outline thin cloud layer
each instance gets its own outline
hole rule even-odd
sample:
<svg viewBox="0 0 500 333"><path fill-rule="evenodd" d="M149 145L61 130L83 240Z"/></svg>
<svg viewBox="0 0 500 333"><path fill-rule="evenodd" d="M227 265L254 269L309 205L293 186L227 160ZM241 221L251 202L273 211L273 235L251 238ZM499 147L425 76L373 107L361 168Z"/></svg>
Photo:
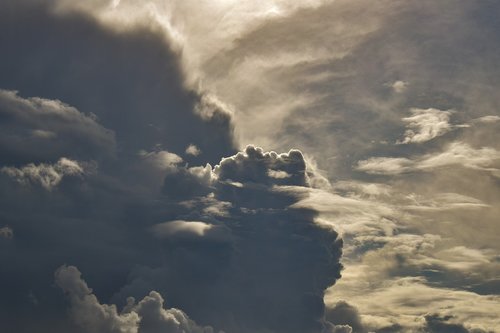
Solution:
<svg viewBox="0 0 500 333"><path fill-rule="evenodd" d="M477 170L491 171L495 174L498 174L499 169L495 168L500 157L500 152L493 148L489 147L484 147L476 149L463 142L453 142L448 145L444 151L433 154L429 154L413 159L398 157L391 158L387 157L373 157L363 161L359 161L356 169L362 171L373 174L390 175L419 171L431 171L435 169L453 166L457 166Z"/></svg>

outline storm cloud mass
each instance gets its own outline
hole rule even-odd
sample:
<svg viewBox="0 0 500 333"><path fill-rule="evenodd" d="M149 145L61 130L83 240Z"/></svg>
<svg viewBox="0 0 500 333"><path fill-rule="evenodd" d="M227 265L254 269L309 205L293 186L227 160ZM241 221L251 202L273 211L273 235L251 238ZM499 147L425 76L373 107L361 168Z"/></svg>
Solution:
<svg viewBox="0 0 500 333"><path fill-rule="evenodd" d="M0 331L10 333L372 333L500 333L500 248L499 244L500 188L500 72L500 5L495 1L302 0L298 1L174 0L2 0L0 10Z"/></svg>

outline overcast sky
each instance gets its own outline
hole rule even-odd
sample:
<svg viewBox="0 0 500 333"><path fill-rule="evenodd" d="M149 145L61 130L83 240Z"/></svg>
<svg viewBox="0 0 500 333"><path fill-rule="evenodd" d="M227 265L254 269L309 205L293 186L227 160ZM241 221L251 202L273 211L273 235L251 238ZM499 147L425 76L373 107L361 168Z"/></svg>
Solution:
<svg viewBox="0 0 500 333"><path fill-rule="evenodd" d="M0 0L0 331L10 333L481 333L500 332L500 37L500 2L493 0L470 1L454 0L147 0Z"/></svg>

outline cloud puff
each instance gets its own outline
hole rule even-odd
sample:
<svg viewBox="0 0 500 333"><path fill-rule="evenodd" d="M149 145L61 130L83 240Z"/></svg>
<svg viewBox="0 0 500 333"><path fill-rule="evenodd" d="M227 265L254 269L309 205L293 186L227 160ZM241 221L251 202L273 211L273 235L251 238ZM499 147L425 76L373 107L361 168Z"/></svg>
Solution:
<svg viewBox="0 0 500 333"><path fill-rule="evenodd" d="M410 110L413 116L401 119L406 123L407 130L405 133L405 138L398 143L402 144L415 143L420 143L428 141L445 134L453 129L453 127L449 122L452 111L444 111L432 108L428 109L420 109L414 108Z"/></svg>
<svg viewBox="0 0 500 333"><path fill-rule="evenodd" d="M19 168L13 167L2 167L0 171L16 181L24 185L33 184L39 185L49 191L58 185L62 181L64 177L71 176L82 176L85 172L84 168L76 161L65 158L62 158L54 164L47 164L43 163L36 165L32 163Z"/></svg>
<svg viewBox="0 0 500 333"><path fill-rule="evenodd" d="M391 86L394 91L394 92L399 93L403 93L407 88L409 84L407 82L400 80L396 80Z"/></svg>
<svg viewBox="0 0 500 333"><path fill-rule="evenodd" d="M136 304L133 298L128 298L126 306L121 313L114 304L101 304L82 278L79 270L73 266L62 266L55 273L56 284L67 294L70 300L72 320L86 332L101 333L213 333L213 329L209 327L200 327L187 317L185 313L177 309L164 309L164 300L159 293L152 291Z"/></svg>
<svg viewBox="0 0 500 333"><path fill-rule="evenodd" d="M0 237L8 239L13 238L14 234L13 229L7 226L5 226L0 228Z"/></svg>
<svg viewBox="0 0 500 333"><path fill-rule="evenodd" d="M141 150L138 155L154 167L160 170L171 170L176 168L179 163L183 162L183 159L179 156L173 153L166 151L148 152Z"/></svg>
<svg viewBox="0 0 500 333"><path fill-rule="evenodd" d="M194 156L199 156L197 155L201 154L201 150L195 145L194 144L190 144L186 149L185 152L186 154Z"/></svg>
<svg viewBox="0 0 500 333"><path fill-rule="evenodd" d="M358 162L356 168L357 170L372 174L389 175L393 175L418 171L431 171L436 169L455 165L470 169L489 171L499 171L494 166L496 162L500 159L500 152L493 148L488 147L474 148L466 143L457 141L449 144L444 151L435 154L430 153L413 159L400 157L374 157Z"/></svg>
<svg viewBox="0 0 500 333"><path fill-rule="evenodd" d="M157 224L152 227L152 231L156 237L166 239L178 240L179 239L195 239L200 238L213 241L229 241L230 237L228 229L219 225L215 225L197 221L190 221L176 220L174 221L170 221Z"/></svg>
<svg viewBox="0 0 500 333"><path fill-rule="evenodd" d="M301 152L297 150L292 150L286 154L278 154L274 152L264 152L261 148L252 146L247 146L244 151L230 157L222 159L220 163L214 167L214 172L217 176L219 181L232 181L244 184L252 183L265 185L288 185L307 186L306 162Z"/></svg>

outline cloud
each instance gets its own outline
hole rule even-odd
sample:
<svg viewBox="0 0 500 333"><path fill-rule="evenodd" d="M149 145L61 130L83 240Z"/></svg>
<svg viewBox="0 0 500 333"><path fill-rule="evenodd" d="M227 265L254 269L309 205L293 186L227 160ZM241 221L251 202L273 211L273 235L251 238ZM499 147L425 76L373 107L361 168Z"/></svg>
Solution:
<svg viewBox="0 0 500 333"><path fill-rule="evenodd" d="M127 299L127 305L120 314L117 309L116 305L101 304L82 278L79 270L73 266L61 266L55 273L56 284L66 293L70 300L72 320L86 332L107 333L213 333L213 329L209 327L200 327L187 317L185 313L177 309L164 309L164 300L159 293L152 291L136 304L133 298Z"/></svg>
<svg viewBox="0 0 500 333"><path fill-rule="evenodd" d="M453 127L449 122L452 111L444 111L436 109L417 109L415 108L410 110L413 116L409 117L406 117L402 119L407 125L407 130L405 133L405 138L398 143L402 144L415 143L422 143L443 135L453 129Z"/></svg>
<svg viewBox="0 0 500 333"><path fill-rule="evenodd" d="M462 324L452 323L453 316L446 316L442 317L434 314L435 315L425 315L425 321L426 323L425 328L431 333L479 333L486 332L481 329L475 329L469 330L465 328Z"/></svg>
<svg viewBox="0 0 500 333"><path fill-rule="evenodd" d="M364 325L370 331L376 331L397 324L403 328L399 331L419 331L425 324L424 317L431 311L442 316L448 316L452 315L456 318L454 322L459 323L471 330L480 329L494 331L498 330L498 322L495 312L498 302L498 296L482 296L475 293L448 288L443 288L428 286L424 278L396 277L392 279L386 279L380 287L374 288L370 292L361 284L356 283L352 285L339 283L332 291L331 298L339 297L341 293L343 297L349 297L351 304L355 304L361 314ZM330 303L328 294L325 302ZM355 288L362 288L356 292Z"/></svg>
<svg viewBox="0 0 500 333"><path fill-rule="evenodd" d="M174 221L170 221L157 224L152 227L152 231L156 237L166 239L192 239L201 238L213 241L230 241L230 235L228 229L219 225L215 225L197 221L190 221L176 220Z"/></svg>
<svg viewBox="0 0 500 333"><path fill-rule="evenodd" d="M74 108L58 100L52 100L35 97L27 98L20 97L16 91L0 90L0 116L5 120L1 122L2 133L0 137L1 162L5 163L46 162L56 159L61 156L76 157L85 159L102 157L103 154L109 155L113 154L115 149L115 139L113 131L103 127L92 114L86 115Z"/></svg>
<svg viewBox="0 0 500 333"><path fill-rule="evenodd" d="M244 184L250 183L268 185L288 185L307 186L306 163L301 152L297 150L292 150L286 154L278 154L275 152L264 152L261 147L247 146L244 151L230 157L222 159L220 163L214 167L214 171L219 181L235 181Z"/></svg>
<svg viewBox="0 0 500 333"><path fill-rule="evenodd" d="M173 153L166 151L148 152L144 151L140 151L139 154L143 159L149 163L154 167L160 170L171 170L176 168L183 160L181 157Z"/></svg>
<svg viewBox="0 0 500 333"><path fill-rule="evenodd" d="M485 116L477 118L473 120L474 122L485 123L495 123L499 121L500 121L500 116L492 115L487 115L489 116Z"/></svg>
<svg viewBox="0 0 500 333"><path fill-rule="evenodd" d="M0 237L4 238L9 239L13 238L14 234L13 229L7 226L5 226L0 228Z"/></svg>
<svg viewBox="0 0 500 333"><path fill-rule="evenodd" d="M135 278L119 292L122 299L125 294L139 294L145 292L147 286L169 296L172 303L189 313L198 322L208 323L214 327L225 331L252 332L260 331L287 332L319 332L325 324L323 317L324 308L322 299L324 290L340 277L340 259L342 243L335 231L317 224L314 217L317 212L313 209L288 207L310 191L305 159L300 152L295 150L282 154L267 152L258 147L248 146L244 151L223 159L214 167L186 168L165 178L164 190L172 197L179 198L179 189L189 188L181 197L191 199L178 202L180 206L189 209L182 218L157 224L152 227L153 234L161 240L163 246L162 255L167 265L138 270ZM278 178L269 175L269 170L285 171L290 177ZM225 213L219 214L212 212L213 207L223 205ZM291 190L289 186L302 189L303 193Z"/></svg>
<svg viewBox="0 0 500 333"><path fill-rule="evenodd" d="M372 174L389 175L394 175L412 172L423 171L429 171L454 165L469 169L489 171L497 171L498 169L494 167L496 161L500 159L500 152L493 148L488 147L474 148L463 142L456 141L449 144L444 151L437 153L431 153L412 159L400 157L373 157L366 160L359 161L356 168L357 170Z"/></svg>
<svg viewBox="0 0 500 333"><path fill-rule="evenodd" d="M399 93L403 93L407 88L409 84L407 82L400 80L396 80L391 86L394 91L394 92Z"/></svg>
<svg viewBox="0 0 500 333"><path fill-rule="evenodd" d="M174 169L167 173L164 179L162 191L169 199L181 201L187 200L208 195L212 190L212 185L214 181L214 175L211 167L208 163L205 167L188 167L186 166Z"/></svg>
<svg viewBox="0 0 500 333"><path fill-rule="evenodd" d="M325 318L330 322L335 325L348 325L353 333L361 333L366 332L365 328L364 328L358 311L356 308L344 301L340 301L333 305L334 306L329 306L325 312Z"/></svg>
<svg viewBox="0 0 500 333"><path fill-rule="evenodd" d="M170 314L183 323L185 316L162 312L160 293L167 296L167 306L185 310L196 322L233 332L349 332L353 326L325 322L324 289L334 283L340 284L327 293L328 308L345 299L369 331L384 332L432 330L425 317L430 312L446 325L460 325L469 330L498 330L498 301L492 293L498 293L496 259L489 247L495 246L498 213L496 179L497 134L491 125L453 132L428 120L415 120L414 133L399 137L410 123L402 121L408 109L461 110L452 115L464 124L494 124L494 118L480 119L497 108L498 29L493 15L498 9L494 2L464 3L455 0L408 2L391 1L273 1L269 4L222 1L205 4L194 1L121 1L113 7L109 1L65 2L64 8L45 1L8 1L0 4L0 45L10 45L0 55L0 87L19 91L17 105L34 99L20 96L38 96L66 108L74 108L81 116L58 126L45 116L35 125L16 119L0 136L7 143L0 147L0 167L21 169L28 164L54 166L63 157L83 165L83 161L95 160L100 169L82 178L65 175L55 191L36 191L36 186L21 186L4 176L0 180L2 222L16 230L16 247L2 247L3 283L10 286L0 303L0 319L6 331L71 332L61 321L64 301L54 296L47 277L63 262L72 262L85 271L99 298L122 305L130 294L156 309L151 331L172 322ZM104 329L127 313L139 313L138 303L129 304L133 311L113 311L96 300L91 302ZM344 277L339 283L341 243L335 230L341 231L346 243ZM250 142L263 144L267 149L248 148L236 155L232 122L242 148ZM81 117L96 131L75 138ZM379 157L363 172L353 172L353 165ZM114 142L93 139L103 129ZM388 145L407 138L421 144ZM35 309L29 299L29 289L41 304ZM189 145L195 145L203 154L188 154ZM392 175L405 173L405 177L376 177L386 171ZM216 230L226 232L223 243L214 236ZM265 150L288 151L291 146L299 148L283 155ZM168 231L159 238L154 228Z"/></svg>
<svg viewBox="0 0 500 333"><path fill-rule="evenodd" d="M80 163L66 158L62 158L54 164L46 164L44 163L36 165L31 163L20 168L12 167L1 167L0 172L8 176L18 182L24 185L32 184L36 184L41 186L45 189L49 191L58 185L62 181L64 177L73 176L82 176L85 174L85 170Z"/></svg>
<svg viewBox="0 0 500 333"><path fill-rule="evenodd" d="M92 10L63 10L55 8L57 3L38 1L17 3L9 1L2 3L0 31L10 33L0 33L0 44L12 46L0 56L0 86L4 89L14 89L29 96L41 96L70 104L80 112L64 106L59 102L42 102L42 106L48 108L55 115L55 110L63 108L70 119L58 121L76 121L79 113L89 115L93 114L100 120L98 125L111 131L122 155L135 154L141 150L150 151L159 145L160 149L181 155L189 144L195 144L203 153L204 161L213 163L234 152L232 117L222 102L212 93L188 87L181 62L181 53L157 19L146 23L136 20L116 24L97 18ZM84 129L94 131L106 138L106 134L84 117L78 122L85 124ZM104 144L107 140L86 140L82 145L72 144L73 149L89 147L87 142ZM23 101L15 98L11 94L9 98L18 104L37 104L36 100ZM82 132L75 130L75 125L66 131L70 137ZM52 128L44 128L39 120L40 128L33 125L34 129L48 130L59 133ZM66 142L62 136L56 143ZM201 159L193 158L193 162L200 163ZM30 51L25 49L25 45L30 45Z"/></svg>
<svg viewBox="0 0 500 333"><path fill-rule="evenodd" d="M198 216L186 216L191 211L179 202L198 200L197 196L167 195L162 193L164 178L189 167L185 178L203 179L205 162L218 163L221 158L235 153L232 116L212 93L210 102L203 96L209 93L200 85L190 85L183 67L181 49L157 20L105 18L95 12L110 5L108 1L90 1L61 8L58 1L0 1L0 45L10 45L0 56L0 195L1 226L7 225L15 231L15 242L2 242L1 259L7 273L2 275L1 282L12 287L2 295L0 317L4 331L78 332L66 319L63 300L51 289L53 269L69 261L85 270L98 295L107 301L118 293L136 267L159 267L164 257L160 252L173 243L153 236L151 227L164 221L178 220L199 221ZM206 219L222 200L215 200L200 204L200 211ZM185 148L190 144L196 145L204 154L185 156ZM175 239L176 251L190 241ZM201 199L210 193L203 182ZM228 246L212 241L208 248ZM141 300L152 288L137 296ZM217 251L207 251L209 260ZM132 2L123 1L118 7L126 6ZM33 299L37 299L39 306L34 306Z"/></svg>
<svg viewBox="0 0 500 333"><path fill-rule="evenodd" d="M327 326L324 331L326 333L351 333L353 332L352 328L348 325L333 325L327 324Z"/></svg>
<svg viewBox="0 0 500 333"><path fill-rule="evenodd" d="M186 154L194 156L199 156L197 155L201 154L201 150L195 145L191 144L186 148L185 152Z"/></svg>

